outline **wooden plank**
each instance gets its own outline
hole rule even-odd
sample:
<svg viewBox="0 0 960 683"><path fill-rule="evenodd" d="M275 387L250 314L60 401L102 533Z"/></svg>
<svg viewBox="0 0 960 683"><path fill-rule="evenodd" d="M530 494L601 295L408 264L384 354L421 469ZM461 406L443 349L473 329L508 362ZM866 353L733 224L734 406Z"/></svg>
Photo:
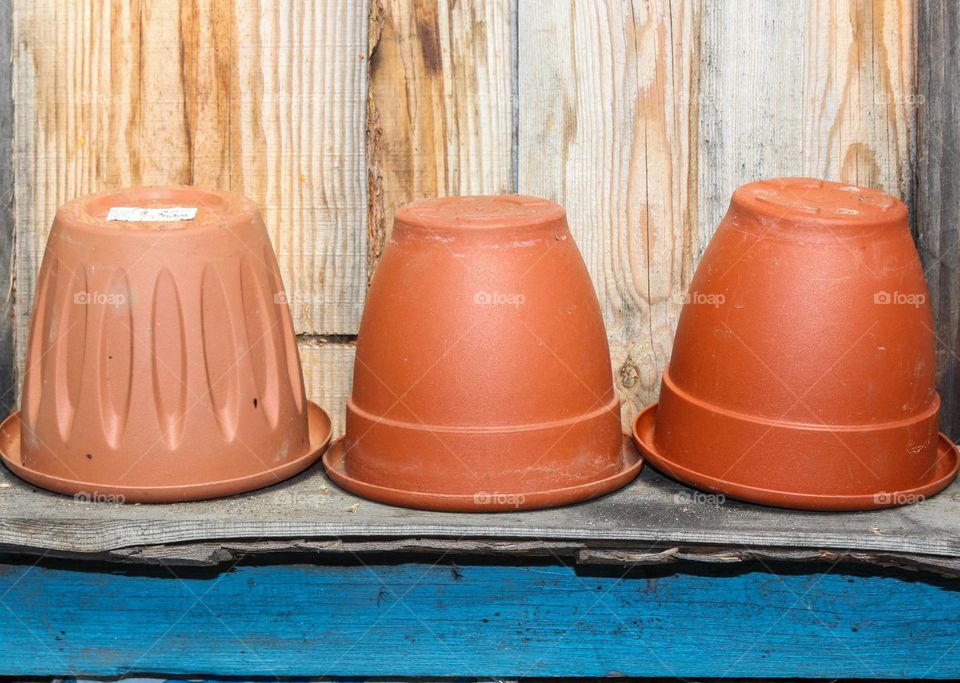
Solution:
<svg viewBox="0 0 960 683"><path fill-rule="evenodd" d="M283 0L277 3L236 0L235 57L237 66L231 123L238 131L232 138L233 187L257 199L263 208L287 288L302 305L291 307L297 332L320 334L356 334L366 290L365 253L366 185L364 181L364 106L366 95L368 1L364 0Z"/></svg>
<svg viewBox="0 0 960 683"><path fill-rule="evenodd" d="M12 93L12 66L11 62L13 22L11 3L3 3L0 7L0 283L0 375L0 414L6 415L13 411L18 401L18 395L15 368L16 355L14 346L16 285L14 266L14 259L16 243L13 198L13 151L12 147L14 112Z"/></svg>
<svg viewBox="0 0 960 683"><path fill-rule="evenodd" d="M859 566L860 571L875 571L879 568L899 568L921 573L929 581L938 577L960 579L960 559L933 556L804 548L706 547L691 545L653 545L642 548L628 547L585 541L464 538L460 539L414 538L348 539L321 539L226 540L167 545L128 547L86 556L84 560L173 567L219 567L257 555L262 560L278 555L320 555L333 560L353 556L382 559L387 554L401 555L407 559L428 562L442 556L495 558L516 563L533 558L586 565L614 567L631 567L698 563L732 565L753 562L786 562L806 564L809 571L818 571L817 565L839 563ZM50 552L45 557L53 558L60 554Z"/></svg>
<svg viewBox="0 0 960 683"><path fill-rule="evenodd" d="M916 115L915 1L873 2L866 0L821 0L786 4L775 0L739 0L702 6L698 167L701 243L705 245L727 208L732 191L741 184L766 177L807 175L877 187L912 202L912 159Z"/></svg>
<svg viewBox="0 0 960 683"><path fill-rule="evenodd" d="M470 538L540 540L548 547L557 540L584 542L593 547L615 545L625 550L648 551L653 546L713 545L728 549L776 548L848 551L852 554L905 554L960 559L960 482L921 504L889 510L838 515L782 510L741 503L693 491L665 478L647 466L633 484L618 492L588 503L552 510L491 514L445 515L381 505L349 495L332 485L318 466L292 480L258 492L217 501L162 505L120 505L77 502L72 498L39 491L15 478L8 470L0 467L0 547L15 547L31 553L100 553L127 547L223 540L335 539L353 537L371 540L387 538L432 539L459 539Z"/></svg>
<svg viewBox="0 0 960 683"><path fill-rule="evenodd" d="M564 565L503 566L446 561L435 564L284 564L272 566L237 565L222 573L173 571L100 573L60 564L5 564L0 571L0 673L8 675L118 676L130 673L213 674L220 676L461 676L468 677L633 676L696 679L703 677L796 678L955 678L960 675L960 659L953 654L960 628L960 581L925 583L903 574L852 575L823 564L823 573L799 573L791 565L741 572L699 567L696 573L647 571L583 573Z"/></svg>
<svg viewBox="0 0 960 683"><path fill-rule="evenodd" d="M13 84L17 109L14 128L17 259L16 347L21 364L34 285L46 236L57 206L75 195L117 185L179 183L226 187L248 194L261 205L282 269L299 333L355 334L365 291L363 116L366 82L366 3L351 0L262 2L255 0L93 0L83 3L40 0L14 3Z"/></svg>
<svg viewBox="0 0 960 683"><path fill-rule="evenodd" d="M920 3L918 27L918 92L916 98L919 114L918 127L915 223L921 258L925 266L936 325L937 347L938 387L942 401L941 428L954 439L960 438L960 304L960 188L956 180L960 175L960 114L955 105L960 88L960 6L949 0L934 0Z"/></svg>
<svg viewBox="0 0 960 683"><path fill-rule="evenodd" d="M526 0L519 4L519 191L556 199L566 207L570 225L598 290L608 331L614 372L624 399L624 428L640 407L655 399L669 355L682 297L692 273L694 255L699 252L695 179L698 4L661 1L588 3L569 0L547 4Z"/></svg>
<svg viewBox="0 0 960 683"><path fill-rule="evenodd" d="M486 194L510 192L514 189L513 141L513 28L511 0L430 0L414 3L397 0L374 0L371 8L368 125L368 155L370 262L375 263L393 223L393 215L397 207L416 198L454 194Z"/></svg>
<svg viewBox="0 0 960 683"><path fill-rule="evenodd" d="M333 438L339 438L344 432L345 424L345 405L352 386L355 343L326 342L308 338L299 340L299 350L307 397L325 410L332 420Z"/></svg>

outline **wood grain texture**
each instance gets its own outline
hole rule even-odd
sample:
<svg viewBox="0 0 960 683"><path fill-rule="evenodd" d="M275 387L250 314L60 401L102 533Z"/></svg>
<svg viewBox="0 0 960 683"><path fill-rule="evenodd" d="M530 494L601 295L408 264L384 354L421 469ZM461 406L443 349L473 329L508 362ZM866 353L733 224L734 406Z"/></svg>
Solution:
<svg viewBox="0 0 960 683"><path fill-rule="evenodd" d="M0 593L5 616L0 625L0 674L117 677L128 673L215 674L222 676L430 676L478 678L633 676L698 680L703 677L844 679L953 678L960 676L960 658L953 656L960 627L960 584L955 580L924 584L905 574L860 575L822 564L825 573L805 573L792 566L756 566L737 572L700 566L695 573L649 571L584 573L565 565L501 566L441 559L432 564L404 563L237 565L221 573L162 570L150 572L95 572L61 564L0 564Z"/></svg>
<svg viewBox="0 0 960 683"><path fill-rule="evenodd" d="M13 136L14 106L12 95L12 73L11 60L13 31L12 6L4 2L0 7L0 414L6 415L13 411L18 401L14 342L16 325L15 312L16 291L15 268L15 254L16 242L13 197L14 185L12 140Z"/></svg>
<svg viewBox="0 0 960 683"><path fill-rule="evenodd" d="M366 96L366 46L368 6L365 0L286 1L250 4L248 19L241 15L237 28L238 56L241 67L238 89L242 106L240 129L254 132L235 141L241 148L239 174L243 182L233 181L249 195L261 198L287 288L301 301L292 310L297 332L324 334L354 334L358 327L366 288L364 223L366 215L364 172L364 104Z"/></svg>
<svg viewBox="0 0 960 683"><path fill-rule="evenodd" d="M352 385L355 344L322 342L310 339L301 339L298 344L307 398L320 406L332 418L333 440L342 436L345 426L345 407Z"/></svg>
<svg viewBox="0 0 960 683"><path fill-rule="evenodd" d="M513 24L511 0L428 0L413 3L402 0L373 0L371 7L368 122L369 244L370 264L375 263L391 226L396 208L415 198L453 194L488 194L510 192L514 189L513 150Z"/></svg>
<svg viewBox="0 0 960 683"><path fill-rule="evenodd" d="M912 160L916 114L915 3L911 0L884 2L868 0L814 0L787 4L774 0L735 0L704 3L701 30L698 163L701 244L705 245L724 214L733 190L743 183L767 177L804 175L844 181L882 189L912 202Z"/></svg>
<svg viewBox="0 0 960 683"><path fill-rule="evenodd" d="M576 541L593 548L611 548L642 553L674 546L707 546L740 552L760 548L845 552L862 555L918 555L955 560L960 559L960 482L921 504L881 511L827 515L821 513L781 510L703 496L645 467L637 479L626 488L597 500L558 509L496 514L440 514L382 505L350 495L330 483L319 464L302 474L268 489L216 501L161 505L123 505L76 502L73 498L34 489L0 466L0 547L36 554L55 552L79 554L102 553L123 548L230 540L266 541L351 538L359 540L418 539L429 549L432 540L483 539L542 541L542 548L556 548L556 541Z"/></svg>
<svg viewBox="0 0 960 683"><path fill-rule="evenodd" d="M918 126L915 223L920 253L926 272L937 329L938 388L942 401L941 428L954 439L960 438L960 301L960 161L960 112L955 105L960 93L960 6L950 0L933 0L920 4L918 27Z"/></svg>
<svg viewBox="0 0 960 683"><path fill-rule="evenodd" d="M112 186L175 183L227 187L247 194L260 204L282 268L297 332L347 334L356 332L365 289L365 243L363 229L366 211L363 156L367 4L353 0L263 2L259 0L40 0L14 3L13 87L17 107L14 133L18 296L16 345L22 362L28 317L45 238L57 206L76 195Z"/></svg>
<svg viewBox="0 0 960 683"><path fill-rule="evenodd" d="M566 207L570 226L597 287L608 331L614 372L624 401L624 428L640 407L655 399L669 355L682 299L699 249L695 182L698 4L681 2L582 2L567 0L545 4L529 0L519 4L519 191L557 200Z"/></svg>

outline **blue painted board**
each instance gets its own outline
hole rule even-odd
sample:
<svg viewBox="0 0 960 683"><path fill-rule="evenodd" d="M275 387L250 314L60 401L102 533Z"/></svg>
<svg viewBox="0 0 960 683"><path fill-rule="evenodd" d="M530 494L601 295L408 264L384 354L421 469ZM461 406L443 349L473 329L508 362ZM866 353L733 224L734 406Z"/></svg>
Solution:
<svg viewBox="0 0 960 683"><path fill-rule="evenodd" d="M691 573L656 571L631 575L585 575L566 565L442 564L359 565L240 565L227 572L178 572L85 571L63 565L0 564L0 675L118 676L129 672L253 676L598 676L610 674L675 677L960 678L960 581L925 583L908 574L866 576L793 570L780 574L686 566Z"/></svg>

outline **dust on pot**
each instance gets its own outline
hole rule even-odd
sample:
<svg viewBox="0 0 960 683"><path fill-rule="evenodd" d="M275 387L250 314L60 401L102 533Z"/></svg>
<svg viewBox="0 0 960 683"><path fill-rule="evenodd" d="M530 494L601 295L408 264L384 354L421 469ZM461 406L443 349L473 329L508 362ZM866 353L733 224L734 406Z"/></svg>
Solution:
<svg viewBox="0 0 960 683"><path fill-rule="evenodd" d="M696 272L680 318L669 368L664 372L659 403L648 407L636 419L633 436L650 463L683 482L752 502L787 507L827 510L871 509L916 502L943 489L957 474L957 448L937 430L940 402L935 390L935 337L923 271L908 229L906 208L899 199L871 189L814 179L788 178L751 183L738 189Z"/></svg>
<svg viewBox="0 0 960 683"><path fill-rule="evenodd" d="M41 267L27 353L21 411L7 419L0 430L0 455L12 472L41 487L76 496L104 496L128 502L167 502L221 497L274 484L316 462L330 437L330 423L323 411L306 400L294 334L276 259L256 204L237 194L176 186L114 190L75 199L57 211Z"/></svg>
<svg viewBox="0 0 960 683"><path fill-rule="evenodd" d="M329 475L337 484L361 496L396 505L448 511L483 511L543 508L593 498L625 485L639 472L642 461L621 434L619 401L613 386L607 341L598 301L584 263L570 233L562 206L536 197L505 195L418 200L398 210L393 232L371 284L359 332L352 396L348 399L346 436L323 457Z"/></svg>

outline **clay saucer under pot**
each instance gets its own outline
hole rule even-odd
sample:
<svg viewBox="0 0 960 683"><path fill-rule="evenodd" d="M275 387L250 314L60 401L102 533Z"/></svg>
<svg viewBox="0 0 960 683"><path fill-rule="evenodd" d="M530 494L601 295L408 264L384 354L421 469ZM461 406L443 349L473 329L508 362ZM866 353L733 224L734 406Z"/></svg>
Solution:
<svg viewBox="0 0 960 683"><path fill-rule="evenodd" d="M678 480L747 501L778 506L819 510L862 510L917 502L945 488L958 473L958 448L937 430L940 404L935 388L935 343L933 322L923 271L908 228L906 207L900 200L869 188L795 177L752 183L738 189L696 272L680 318L669 367L663 376L659 403L648 407L635 419L634 436L650 463Z"/></svg>
<svg viewBox="0 0 960 683"><path fill-rule="evenodd" d="M570 234L563 207L540 198L508 195L420 200L397 211L395 226L371 285L359 332L352 394L348 400L346 434L323 458L328 474L338 485L361 496L396 505L447 511L489 511L540 508L576 502L602 495L627 484L639 471L643 462L621 431L619 398L614 390L605 331L596 294L581 256Z"/></svg>
<svg viewBox="0 0 960 683"><path fill-rule="evenodd" d="M330 421L321 409L306 400L293 329L274 252L255 203L237 194L185 187L159 187L109 191L72 200L57 212L41 267L27 353L22 409L0 425L0 457L15 474L43 488L90 499L108 496L127 502L170 502L225 496L278 483L316 462L330 439Z"/></svg>

